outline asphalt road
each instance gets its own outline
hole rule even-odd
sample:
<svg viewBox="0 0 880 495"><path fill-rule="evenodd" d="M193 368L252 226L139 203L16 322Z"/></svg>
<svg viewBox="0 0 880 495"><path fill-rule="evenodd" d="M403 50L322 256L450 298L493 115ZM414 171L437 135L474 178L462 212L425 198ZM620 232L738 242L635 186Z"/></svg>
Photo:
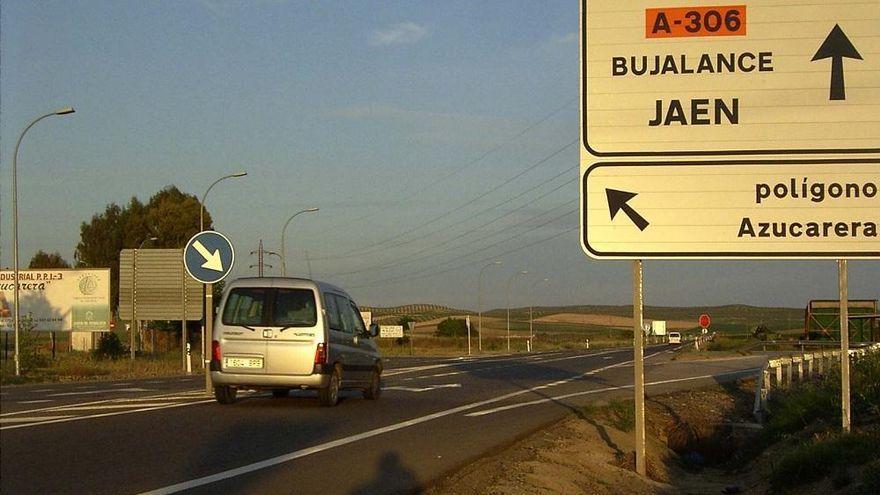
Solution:
<svg viewBox="0 0 880 495"><path fill-rule="evenodd" d="M269 394L244 393L234 405L221 406L205 395L201 376L84 384L62 384L4 387L0 393L0 487L3 494L50 493L54 494L189 493L241 493L360 494L409 492L425 486L444 475L543 426L556 421L595 399L632 395L632 349L598 351L568 351L461 359L390 358L386 364L383 397L377 401L364 400L359 392L345 392L337 408L320 408L313 392L293 392L288 398L276 399ZM647 348L646 380L649 394L719 382L756 372L766 359L758 356L713 361L675 362L667 345Z"/></svg>

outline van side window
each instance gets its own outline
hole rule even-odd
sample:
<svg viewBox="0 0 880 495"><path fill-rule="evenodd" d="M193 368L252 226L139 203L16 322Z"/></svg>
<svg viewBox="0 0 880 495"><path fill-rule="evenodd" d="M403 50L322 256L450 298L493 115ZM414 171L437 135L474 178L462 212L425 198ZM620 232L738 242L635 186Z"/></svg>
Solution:
<svg viewBox="0 0 880 495"><path fill-rule="evenodd" d="M336 298L333 294L325 293L324 297L326 308L326 316L330 329L338 331L344 331L336 302Z"/></svg>
<svg viewBox="0 0 880 495"><path fill-rule="evenodd" d="M337 304L346 332L352 334L364 333L364 326L359 314L355 309L354 305L346 298L340 296L337 300Z"/></svg>
<svg viewBox="0 0 880 495"><path fill-rule="evenodd" d="M366 333L367 330L359 309L353 301L349 301L349 303L355 318L356 329L355 332L360 334L361 333Z"/></svg>

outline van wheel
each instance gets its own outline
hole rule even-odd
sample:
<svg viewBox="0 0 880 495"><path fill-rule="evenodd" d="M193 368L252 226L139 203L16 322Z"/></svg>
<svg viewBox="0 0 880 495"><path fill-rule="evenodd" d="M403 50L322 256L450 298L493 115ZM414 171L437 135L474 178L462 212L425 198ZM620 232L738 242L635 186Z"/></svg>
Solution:
<svg viewBox="0 0 880 495"><path fill-rule="evenodd" d="M340 376L339 367L335 366L331 374L328 386L318 390L319 403L323 406L330 407L334 406L338 403L340 383Z"/></svg>
<svg viewBox="0 0 880 495"><path fill-rule="evenodd" d="M370 385L369 387L364 389L363 394L365 399L372 400L376 400L380 398L381 392L381 374L378 368L375 368L372 373Z"/></svg>
<svg viewBox="0 0 880 495"><path fill-rule="evenodd" d="M238 390L230 386L217 386L213 388L216 401L221 404L231 404L235 402L237 391Z"/></svg>
<svg viewBox="0 0 880 495"><path fill-rule="evenodd" d="M272 392L272 396L275 398L284 398L288 397L290 390L285 388L281 388L283 389L273 389Z"/></svg>

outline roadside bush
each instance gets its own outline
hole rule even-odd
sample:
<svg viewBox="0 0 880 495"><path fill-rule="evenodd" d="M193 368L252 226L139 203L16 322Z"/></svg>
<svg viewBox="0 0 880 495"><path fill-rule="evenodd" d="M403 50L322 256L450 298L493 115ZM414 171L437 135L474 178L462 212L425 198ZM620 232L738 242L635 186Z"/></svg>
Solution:
<svg viewBox="0 0 880 495"><path fill-rule="evenodd" d="M856 433L823 438L804 445L799 446L781 456L778 463L774 466L770 476L771 486L777 490L805 484L819 480L829 475L837 472L844 467L864 464L878 455L878 443L880 436L876 433Z"/></svg>
<svg viewBox="0 0 880 495"><path fill-rule="evenodd" d="M857 493L866 495L880 493L880 459L868 463L863 472L863 478Z"/></svg>
<svg viewBox="0 0 880 495"><path fill-rule="evenodd" d="M438 324L436 335L443 337L455 337L467 335L467 326L465 321L460 319L447 318L447 319Z"/></svg>
<svg viewBox="0 0 880 495"><path fill-rule="evenodd" d="M30 317L25 317L20 320L19 345L19 362L22 370L33 370L39 368L48 366L49 362L48 357L40 354L39 337L39 333L32 328L36 327Z"/></svg>
<svg viewBox="0 0 880 495"><path fill-rule="evenodd" d="M126 353L126 349L115 332L104 332L101 336L93 353L97 359L117 359Z"/></svg>
<svg viewBox="0 0 880 495"><path fill-rule="evenodd" d="M766 430L769 439L796 432L816 421L822 421L828 424L838 424L841 419L840 369L836 366L830 368L820 380L798 385L787 391L771 396L769 417ZM880 355L874 354L863 357L851 365L851 387L852 409L854 415L875 415L880 413Z"/></svg>

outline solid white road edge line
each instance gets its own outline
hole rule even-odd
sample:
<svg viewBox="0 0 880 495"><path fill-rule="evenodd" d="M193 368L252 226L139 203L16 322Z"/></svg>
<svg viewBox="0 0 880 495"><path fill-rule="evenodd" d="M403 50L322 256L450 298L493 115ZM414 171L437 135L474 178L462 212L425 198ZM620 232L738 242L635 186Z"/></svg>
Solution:
<svg viewBox="0 0 880 495"><path fill-rule="evenodd" d="M537 405L566 399L574 397L589 395L618 390L632 389L634 385L624 385L567 394L499 407L482 411L466 414L467 417L477 417L518 408L523 407ZM753 369L740 370L729 372L676 379L665 380L646 383L646 386L651 386L696 380L722 377L732 375L746 375L760 371L763 368L751 368Z"/></svg>
<svg viewBox="0 0 880 495"><path fill-rule="evenodd" d="M245 474L280 464L366 439L406 428L498 402L548 387L550 384L516 391L493 398L461 406L391 425L295 451L268 459L211 475L144 492L139 495L166 495L194 488ZM558 384L570 382L625 363L619 363L571 377L568 379L553 383ZM664 351L646 356L647 359Z"/></svg>

